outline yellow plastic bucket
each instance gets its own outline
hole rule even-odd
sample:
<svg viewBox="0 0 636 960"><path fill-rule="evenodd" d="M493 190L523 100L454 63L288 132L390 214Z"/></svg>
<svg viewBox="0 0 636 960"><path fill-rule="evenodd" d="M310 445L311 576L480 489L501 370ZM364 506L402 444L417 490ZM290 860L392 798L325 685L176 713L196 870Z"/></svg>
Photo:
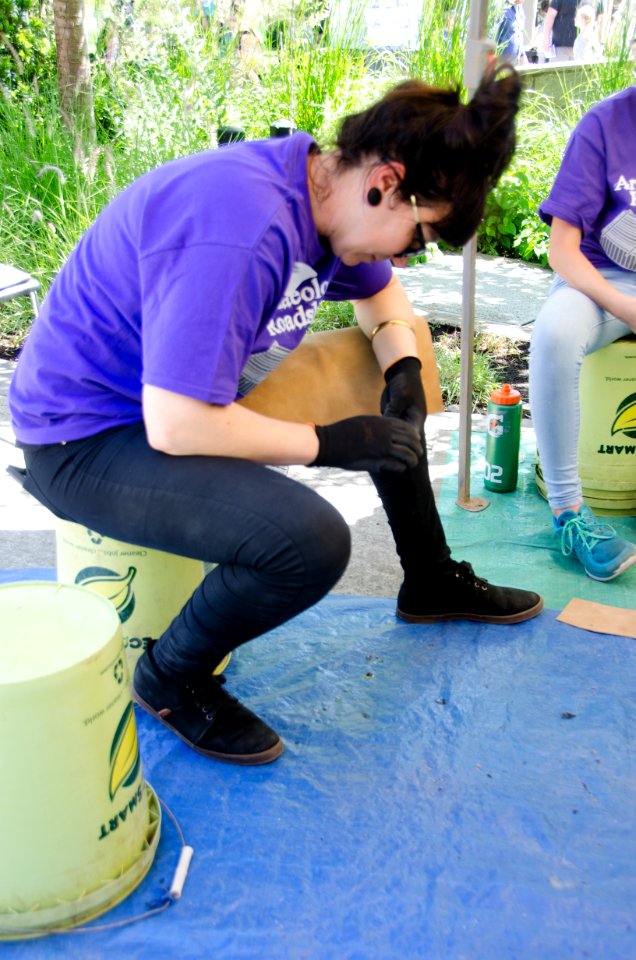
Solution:
<svg viewBox="0 0 636 960"><path fill-rule="evenodd" d="M582 367L580 383L581 419L578 452L578 462L584 500L596 514L607 516L636 516L636 337L628 337L617 341L585 357ZM539 493L547 499L547 493L538 452L536 470L536 480Z"/></svg>
<svg viewBox="0 0 636 960"><path fill-rule="evenodd" d="M158 639L204 578L204 564L199 561L114 540L73 522L58 520L56 529L57 571L58 581L87 587L109 600L115 607L121 621L124 646L131 674L138 658L145 650L149 641ZM221 673L230 659L228 655L214 672Z"/></svg>
<svg viewBox="0 0 636 960"><path fill-rule="evenodd" d="M25 582L0 586L0 769L3 773L0 794L0 939L23 939L79 924L111 908L136 887L152 864L160 832L160 813L156 796L143 779L120 624L113 606L104 598L78 587L46 582Z"/></svg>
<svg viewBox="0 0 636 960"><path fill-rule="evenodd" d="M599 490L583 486L583 500L596 515L612 517L631 517L636 516L636 492ZM538 492L547 501L547 488L543 477L541 465L538 453L535 468L535 479Z"/></svg>
<svg viewBox="0 0 636 960"><path fill-rule="evenodd" d="M636 494L636 338L628 337L617 341L587 356L583 362L580 381L581 425L578 455L581 480L584 488L625 492L631 500Z"/></svg>

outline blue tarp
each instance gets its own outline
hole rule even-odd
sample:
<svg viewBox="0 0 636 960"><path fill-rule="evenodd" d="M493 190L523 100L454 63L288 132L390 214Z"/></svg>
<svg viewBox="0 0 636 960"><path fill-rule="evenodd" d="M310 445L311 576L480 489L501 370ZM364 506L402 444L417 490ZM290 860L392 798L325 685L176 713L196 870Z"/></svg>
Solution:
<svg viewBox="0 0 636 960"><path fill-rule="evenodd" d="M145 776L176 815L195 853L183 898L156 918L105 932L79 932L0 946L3 958L201 958L288 960L446 960L579 960L584 957L624 960L635 957L636 845L634 823L635 642L591 633L557 622L549 609L529 623L506 627L453 622L423 627L396 621L393 600L330 596L299 618L239 650L227 671L228 687L278 729L287 746L281 760L262 768L241 768L203 759L145 714L137 713ZM167 891L180 849L175 829L164 814L162 839L151 872L126 901L93 923L111 924L140 913Z"/></svg>
<svg viewBox="0 0 636 960"><path fill-rule="evenodd" d="M636 609L636 565L616 579L608 582L594 581L586 577L576 557L562 555L560 538L553 531L550 509L537 491L535 479L536 441L532 430L524 427L522 432L521 457L517 490L511 493L501 494L483 489L485 433L473 433L471 440L471 494L476 497L487 497L490 506L482 512L470 513L456 505L458 433L452 432L450 447L447 452L449 467L440 491L439 508L447 538L455 558L471 561L476 572L492 582L520 587L538 592L543 596L546 606L560 610L574 597L628 609ZM600 522L611 524L619 535L630 541L636 540L636 517L599 517Z"/></svg>

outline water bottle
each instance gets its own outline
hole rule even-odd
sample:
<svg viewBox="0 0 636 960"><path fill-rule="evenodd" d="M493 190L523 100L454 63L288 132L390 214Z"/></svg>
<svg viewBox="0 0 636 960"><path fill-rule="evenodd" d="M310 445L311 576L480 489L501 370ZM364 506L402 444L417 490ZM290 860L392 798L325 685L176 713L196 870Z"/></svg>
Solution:
<svg viewBox="0 0 636 960"><path fill-rule="evenodd" d="M499 492L509 492L515 490L517 483L520 441L520 433L522 409L520 392L506 383L491 393L487 410L487 430L484 485L487 489Z"/></svg>

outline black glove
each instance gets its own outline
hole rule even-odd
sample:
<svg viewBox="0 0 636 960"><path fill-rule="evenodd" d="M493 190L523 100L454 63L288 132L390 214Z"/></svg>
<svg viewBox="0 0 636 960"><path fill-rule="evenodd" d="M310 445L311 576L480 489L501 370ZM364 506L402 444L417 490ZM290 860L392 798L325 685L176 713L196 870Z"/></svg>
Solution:
<svg viewBox="0 0 636 960"><path fill-rule="evenodd" d="M384 376L387 384L382 394L381 401L381 411L383 416L400 419L414 426L418 433L422 431L427 412L425 396L420 376L421 362L417 357L407 356L397 361L386 370Z"/></svg>
<svg viewBox="0 0 636 960"><path fill-rule="evenodd" d="M414 467L423 453L422 438L412 426L404 421L376 416L356 416L325 426L315 426L319 442L319 453L310 466L331 466L354 470L363 470L373 472L383 470L402 472L408 467Z"/></svg>

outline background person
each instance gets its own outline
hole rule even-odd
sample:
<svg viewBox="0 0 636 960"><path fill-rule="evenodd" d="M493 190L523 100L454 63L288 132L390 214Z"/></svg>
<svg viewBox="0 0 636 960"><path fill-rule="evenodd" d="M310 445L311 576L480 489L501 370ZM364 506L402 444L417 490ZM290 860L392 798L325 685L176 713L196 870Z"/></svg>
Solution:
<svg viewBox="0 0 636 960"><path fill-rule="evenodd" d="M506 6L497 27L495 39L497 46L497 52L499 56L515 65L526 65L528 61L525 49L525 14L523 6L524 0L512 0Z"/></svg>
<svg viewBox="0 0 636 960"><path fill-rule="evenodd" d="M538 614L543 604L537 593L493 586L475 576L469 564L452 561L430 484L422 432L426 412L410 302L391 268L390 257L402 266L436 234L461 244L475 232L487 193L512 156L520 83L511 67L485 77L469 104L461 105L457 91L437 90L415 80L401 84L368 109L343 121L334 152L322 153L308 134L238 145L179 159L143 176L106 207L59 272L24 347L9 391L13 425L27 464L26 487L56 514L116 539L217 563L160 639L137 661L132 692L139 703L201 754L238 763L265 763L281 755L283 743L271 728L226 692L210 671L230 650L282 624L321 599L336 583L348 563L351 536L344 520L319 494L264 465L324 465L371 472L391 525L405 576L398 598L398 614L413 623L463 618L513 624ZM369 338L386 382L376 415L348 418L326 426L271 419L236 403L302 340L322 298L353 299L358 324Z"/></svg>
<svg viewBox="0 0 636 960"><path fill-rule="evenodd" d="M598 36L595 8L590 4L583 4L576 9L575 24L578 32L573 48L574 60L588 63L595 62L601 59L603 52Z"/></svg>
<svg viewBox="0 0 636 960"><path fill-rule="evenodd" d="M543 44L544 24L545 16L549 7L549 0L540 0L537 6L537 10L534 27L529 44L526 50L528 61L534 64L545 61L546 57L543 51ZM541 57L538 55L541 50Z"/></svg>
<svg viewBox="0 0 636 960"><path fill-rule="evenodd" d="M543 57L551 62L568 61L574 58L573 48L577 33L574 21L577 7L577 0L551 0L544 19L543 32Z"/></svg>
<svg viewBox="0 0 636 960"><path fill-rule="evenodd" d="M636 103L636 87L631 87L593 107L580 121L570 139L550 195L540 206L539 216L551 226L549 261L556 274L546 303L538 315L533 332L529 367L532 416L555 529L564 553L576 556L591 579L612 580L636 562L636 546L617 535L612 526L598 521L584 503L577 461L580 418L579 383L583 357L636 330Z"/></svg>

